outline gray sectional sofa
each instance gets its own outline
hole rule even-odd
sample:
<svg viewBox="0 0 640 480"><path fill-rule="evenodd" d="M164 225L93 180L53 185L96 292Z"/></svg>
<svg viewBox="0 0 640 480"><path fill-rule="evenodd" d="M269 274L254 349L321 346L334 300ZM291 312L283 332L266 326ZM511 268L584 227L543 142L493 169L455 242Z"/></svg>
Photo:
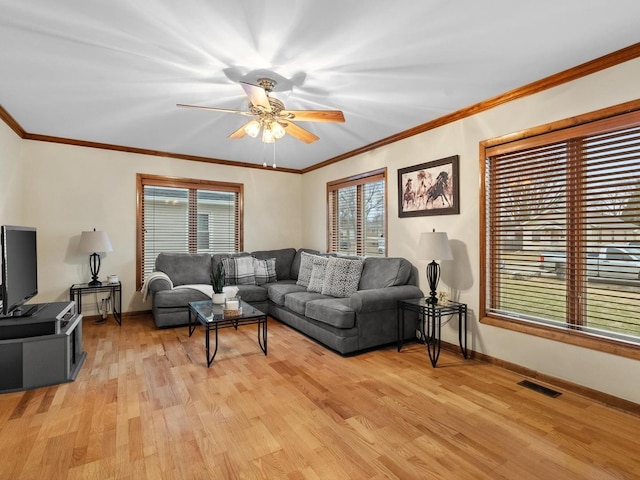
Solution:
<svg viewBox="0 0 640 480"><path fill-rule="evenodd" d="M418 277L416 268L405 259L374 257L355 258L331 256L307 249L284 248L272 250L230 255L160 253L156 260L156 271L165 273L170 278L157 278L148 284L148 292L152 300L152 312L157 327L170 327L188 324L188 302L211 298L197 288L199 284L209 285L211 273L219 262L235 262L239 256L248 256L270 263L272 271L275 258L275 273L255 283L237 285L241 298L272 317L290 326L343 355L389 344L397 341L397 300L422 297L423 293L417 286ZM313 272L314 276L309 279L309 262L325 263L327 275L322 289L317 282L318 266ZM417 321L415 316L406 314L404 339L414 338ZM337 281L351 281L353 288L345 288L343 284L326 285L329 277ZM352 271L340 270L341 265ZM338 291L340 296L327 294ZM348 263L341 259L354 260Z"/></svg>

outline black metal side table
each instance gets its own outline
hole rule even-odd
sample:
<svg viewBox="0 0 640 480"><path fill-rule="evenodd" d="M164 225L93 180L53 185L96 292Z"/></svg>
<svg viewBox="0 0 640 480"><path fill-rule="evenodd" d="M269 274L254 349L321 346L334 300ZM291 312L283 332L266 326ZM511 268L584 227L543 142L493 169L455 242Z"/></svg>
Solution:
<svg viewBox="0 0 640 480"><path fill-rule="evenodd" d="M113 315L118 324L121 326L122 322L121 289L121 283L105 283L100 286L90 286L86 283L80 284L73 284L70 288L69 292L71 301L75 301L77 306L77 313L81 313L82 307L82 296L88 293L109 292L113 303Z"/></svg>
<svg viewBox="0 0 640 480"><path fill-rule="evenodd" d="M428 304L425 298L415 298L417 299L398 300L398 352L400 352L403 344L404 320L405 311L412 311L418 313L420 321L422 337L427 346L429 358L433 367L436 367L439 357L441 349L441 340L442 318L449 315L457 315L459 324L459 345L464 358L468 358L467 351L467 305L462 303L454 302L450 301L445 304Z"/></svg>

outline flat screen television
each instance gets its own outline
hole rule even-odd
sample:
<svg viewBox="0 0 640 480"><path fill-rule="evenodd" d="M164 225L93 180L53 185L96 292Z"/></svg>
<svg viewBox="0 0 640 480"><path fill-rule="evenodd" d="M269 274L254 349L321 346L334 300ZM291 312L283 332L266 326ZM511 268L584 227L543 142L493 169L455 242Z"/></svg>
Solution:
<svg viewBox="0 0 640 480"><path fill-rule="evenodd" d="M2 307L1 316L8 317L28 316L34 309L21 307L38 293L37 274L37 262L36 229L31 227L25 227L2 225L0 234L1 238L2 270Z"/></svg>

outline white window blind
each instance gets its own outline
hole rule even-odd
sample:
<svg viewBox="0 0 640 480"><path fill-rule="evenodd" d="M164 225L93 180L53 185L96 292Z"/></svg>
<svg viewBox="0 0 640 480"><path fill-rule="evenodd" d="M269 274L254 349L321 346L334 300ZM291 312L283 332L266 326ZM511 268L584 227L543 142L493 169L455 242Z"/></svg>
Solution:
<svg viewBox="0 0 640 480"><path fill-rule="evenodd" d="M484 289L486 314L518 321L531 322L617 341L640 344L640 233L640 112L593 122L488 148L484 168L485 213L484 264L486 283Z"/></svg>
<svg viewBox="0 0 640 480"><path fill-rule="evenodd" d="M347 254L369 256L386 256L386 170L380 170L341 180L331 182L327 185L328 205L328 249L332 252Z"/></svg>
<svg viewBox="0 0 640 480"><path fill-rule="evenodd" d="M223 253L236 252L242 250L242 228L241 215L242 185L225 183L183 179L178 179L138 174L138 181L138 285L142 284L146 275L154 269L156 256L161 252Z"/></svg>

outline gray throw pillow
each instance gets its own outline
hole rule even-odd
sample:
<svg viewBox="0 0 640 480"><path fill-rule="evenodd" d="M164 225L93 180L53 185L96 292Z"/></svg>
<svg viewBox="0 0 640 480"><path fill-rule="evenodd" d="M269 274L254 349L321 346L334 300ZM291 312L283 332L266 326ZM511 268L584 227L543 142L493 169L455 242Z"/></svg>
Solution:
<svg viewBox="0 0 640 480"><path fill-rule="evenodd" d="M321 293L327 295L338 297L348 297L357 291L364 263L363 259L349 259L334 257L330 257L327 264L323 286Z"/></svg>
<svg viewBox="0 0 640 480"><path fill-rule="evenodd" d="M301 286L308 287L311 277L313 265L313 258L319 257L316 255L310 254L305 252L301 252L300 268L299 269L298 278L296 284Z"/></svg>
<svg viewBox="0 0 640 480"><path fill-rule="evenodd" d="M307 290L313 292L322 293L323 286L324 282L326 268L329 258L325 257L318 256L313 259L313 264L312 271L309 283Z"/></svg>

